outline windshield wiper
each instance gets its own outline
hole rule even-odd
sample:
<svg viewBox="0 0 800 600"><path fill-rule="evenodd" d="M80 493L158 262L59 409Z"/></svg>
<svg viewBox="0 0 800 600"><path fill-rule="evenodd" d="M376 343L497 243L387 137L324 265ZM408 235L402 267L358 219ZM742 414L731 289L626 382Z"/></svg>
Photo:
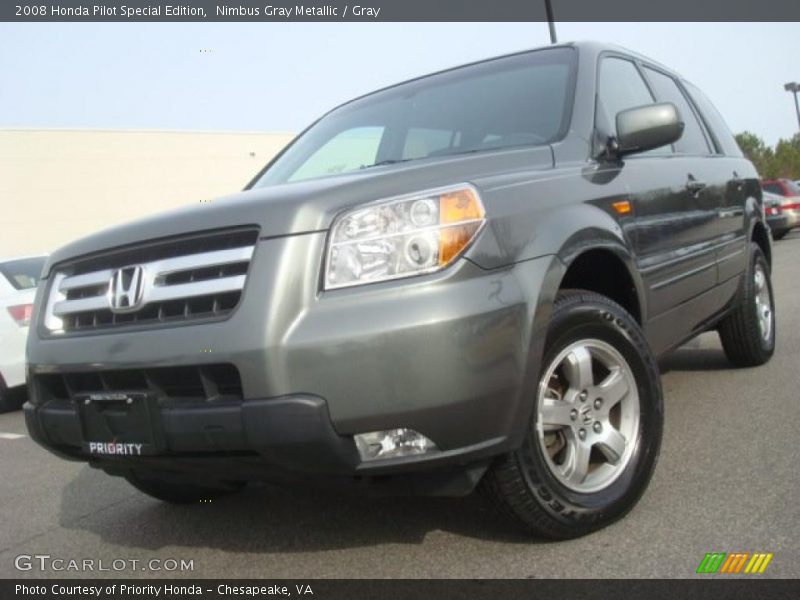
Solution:
<svg viewBox="0 0 800 600"><path fill-rule="evenodd" d="M406 162L416 159L408 158L406 159L390 159L384 160L368 165L362 165L359 169L365 169L375 167L388 165Z"/></svg>

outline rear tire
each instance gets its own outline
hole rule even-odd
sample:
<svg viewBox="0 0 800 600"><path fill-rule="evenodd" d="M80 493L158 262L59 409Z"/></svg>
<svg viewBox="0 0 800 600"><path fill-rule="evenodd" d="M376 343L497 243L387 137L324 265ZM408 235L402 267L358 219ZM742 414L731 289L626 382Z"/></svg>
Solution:
<svg viewBox="0 0 800 600"><path fill-rule="evenodd" d="M482 487L502 511L513 518L522 528L536 535L556 539L575 538L603 528L626 515L645 491L655 467L661 441L663 422L662 392L657 364L638 324L624 309L607 298L591 292L575 290L558 293L549 327L534 410L520 448L496 459L483 479Z"/></svg>
<svg viewBox="0 0 800 600"><path fill-rule="evenodd" d="M23 405L26 399L26 390L24 386L10 389L0 385L0 413L12 412L20 409Z"/></svg>
<svg viewBox="0 0 800 600"><path fill-rule="evenodd" d="M788 234L790 230L789 229L786 229L782 230L774 231L772 235L774 240L778 241L782 239Z"/></svg>
<svg viewBox="0 0 800 600"><path fill-rule="evenodd" d="M239 482L206 484L201 482L194 483L174 482L135 472L131 472L124 477L131 485L140 491L152 497L165 502L175 504L182 504L199 503L238 492L244 487L244 483Z"/></svg>
<svg viewBox="0 0 800 600"><path fill-rule="evenodd" d="M739 302L735 310L719 324L718 331L726 356L733 365L739 367L749 367L762 365L770 359L774 352L776 334L774 300L769 266L760 247L752 242L749 249L750 256Z"/></svg>

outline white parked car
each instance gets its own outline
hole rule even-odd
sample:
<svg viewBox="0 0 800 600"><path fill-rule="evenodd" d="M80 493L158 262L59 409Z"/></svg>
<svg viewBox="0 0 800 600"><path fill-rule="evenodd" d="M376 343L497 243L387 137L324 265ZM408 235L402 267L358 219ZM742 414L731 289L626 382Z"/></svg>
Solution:
<svg viewBox="0 0 800 600"><path fill-rule="evenodd" d="M25 347L36 288L45 260L44 256L7 259L0 259L0 412L5 412L19 408L24 400L25 370Z"/></svg>

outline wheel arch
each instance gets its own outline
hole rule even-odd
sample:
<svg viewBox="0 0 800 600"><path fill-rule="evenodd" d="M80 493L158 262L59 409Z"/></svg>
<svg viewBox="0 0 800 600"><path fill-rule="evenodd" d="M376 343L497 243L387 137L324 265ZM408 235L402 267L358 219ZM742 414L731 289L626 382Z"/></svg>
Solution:
<svg viewBox="0 0 800 600"><path fill-rule="evenodd" d="M637 322L640 326L644 323L645 303L641 280L633 268L633 259L627 251L612 244L602 243L588 248L584 248L569 255L565 261L565 272L559 284L559 290L570 289L581 289L594 292L609 298L624 308Z"/></svg>
<svg viewBox="0 0 800 600"><path fill-rule="evenodd" d="M565 206L553 211L537 224L536 231L524 248L518 250L513 257L515 261L550 255L558 258L551 265L537 301L537 318L542 312L542 308L551 309L557 292L568 287L576 287L601 294L615 301L631 313L641 326L647 321L647 301L644 282L638 270L631 241L625 228L626 224L624 216L620 221L610 214L610 205L583 202Z"/></svg>
<svg viewBox="0 0 800 600"><path fill-rule="evenodd" d="M767 262L771 270L772 264L772 247L768 228L761 221L754 221L751 230L750 241L756 243L761 249L765 256Z"/></svg>
<svg viewBox="0 0 800 600"><path fill-rule="evenodd" d="M759 246L764 254L770 269L772 268L772 240L769 227L765 221L763 210L764 208L759 188L750 192L745 202L745 209L746 229L749 233L748 238L748 242L754 242Z"/></svg>

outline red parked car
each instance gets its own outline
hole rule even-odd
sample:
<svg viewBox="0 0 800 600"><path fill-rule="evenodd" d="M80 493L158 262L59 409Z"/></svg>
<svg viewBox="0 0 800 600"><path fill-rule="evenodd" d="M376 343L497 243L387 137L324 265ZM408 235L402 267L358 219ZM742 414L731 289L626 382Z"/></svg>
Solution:
<svg viewBox="0 0 800 600"><path fill-rule="evenodd" d="M785 220L786 229L781 229L779 232L773 231L773 238L780 239L792 228L800 226L800 184L789 179L780 178L772 180L762 180L762 186L763 190L782 197L780 204L780 211Z"/></svg>

